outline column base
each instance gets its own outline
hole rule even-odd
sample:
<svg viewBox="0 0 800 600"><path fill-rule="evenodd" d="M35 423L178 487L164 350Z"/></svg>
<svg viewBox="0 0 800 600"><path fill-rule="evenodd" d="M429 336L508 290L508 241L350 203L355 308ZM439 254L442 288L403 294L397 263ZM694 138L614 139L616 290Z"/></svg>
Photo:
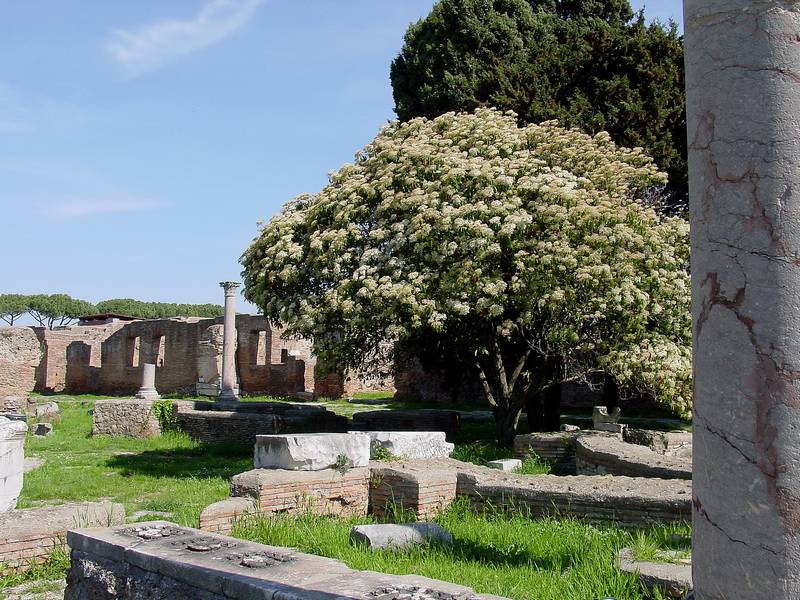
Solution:
<svg viewBox="0 0 800 600"><path fill-rule="evenodd" d="M154 389L149 389L145 388L140 390L135 394L134 398L137 399L153 401L161 399L160 394Z"/></svg>
<svg viewBox="0 0 800 600"><path fill-rule="evenodd" d="M236 391L232 390L222 390L219 394L216 399L216 403L221 404L237 404L241 401Z"/></svg>

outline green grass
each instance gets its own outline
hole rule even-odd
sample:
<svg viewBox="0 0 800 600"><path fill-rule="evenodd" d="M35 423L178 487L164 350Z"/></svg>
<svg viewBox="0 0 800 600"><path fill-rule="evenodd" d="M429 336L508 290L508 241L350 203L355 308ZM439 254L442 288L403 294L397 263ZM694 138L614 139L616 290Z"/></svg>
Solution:
<svg viewBox="0 0 800 600"><path fill-rule="evenodd" d="M634 535L630 547L635 559L642 561L677 563L691 557L691 530L688 524L672 524L655 527L646 534L637 531Z"/></svg>
<svg viewBox="0 0 800 600"><path fill-rule="evenodd" d="M417 548L409 551L372 551L349 543L349 532L352 525L376 521L369 518L338 519L308 515L298 517L280 516L269 519L251 519L238 524L234 536L272 545L295 547L304 552L335 558L355 569L401 574L416 574L469 586L477 591L522 600L597 600L608 596L623 600L642 600L648 597L640 587L635 577L621 573L614 565L617 552L623 547L632 543L633 535L618 528L592 526L573 519L531 519L519 513L474 513L466 501L460 500L435 520L454 535L455 542L452 547L434 546ZM642 531L644 538L651 534Z"/></svg>
<svg viewBox="0 0 800 600"><path fill-rule="evenodd" d="M228 497L230 477L253 467L251 448L233 444L201 444L178 432L169 432L158 438L145 440L117 437L91 437L92 418L88 413L94 399L70 399L59 397L58 402L62 409L62 420L54 425L54 434L45 438L29 436L26 442L26 455L45 459L43 466L25 475L23 489L17 508L25 508L67 502L107 499L124 504L128 514L141 510L174 512L170 520L189 526L197 526L200 511L209 504Z"/></svg>
<svg viewBox="0 0 800 600"><path fill-rule="evenodd" d="M0 598L4 597L2 590L19 586L31 582L39 582L29 588L29 594L41 594L55 589L52 581L64 578L70 562L68 549L64 546L60 546L55 549L46 562L38 564L32 562L26 570L7 573L0 577Z"/></svg>

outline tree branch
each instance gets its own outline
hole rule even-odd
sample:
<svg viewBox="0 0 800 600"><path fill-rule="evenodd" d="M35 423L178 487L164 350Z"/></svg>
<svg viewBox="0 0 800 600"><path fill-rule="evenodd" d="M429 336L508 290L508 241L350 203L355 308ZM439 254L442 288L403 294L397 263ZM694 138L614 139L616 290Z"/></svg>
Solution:
<svg viewBox="0 0 800 600"><path fill-rule="evenodd" d="M485 373L480 363L480 361L476 356L475 364L478 374L479 379L482 385L487 399L490 405L497 407L498 405L485 374Z"/></svg>
<svg viewBox="0 0 800 600"><path fill-rule="evenodd" d="M509 387L500 347L496 337L492 334L492 342L494 347L495 365L497 371L500 390L500 392L506 402L507 402L510 396Z"/></svg>

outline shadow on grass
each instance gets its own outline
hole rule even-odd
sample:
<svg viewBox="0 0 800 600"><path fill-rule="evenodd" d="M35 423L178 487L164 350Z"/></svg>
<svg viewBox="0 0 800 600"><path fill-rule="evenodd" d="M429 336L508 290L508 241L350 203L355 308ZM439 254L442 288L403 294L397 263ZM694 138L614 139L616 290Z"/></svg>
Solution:
<svg viewBox="0 0 800 600"><path fill-rule="evenodd" d="M252 469L252 449L249 445L234 443L212 443L189 449L151 450L136 453L120 452L106 461L107 466L119 470L122 476L144 475L154 477L193 478L230 477L236 474Z"/></svg>

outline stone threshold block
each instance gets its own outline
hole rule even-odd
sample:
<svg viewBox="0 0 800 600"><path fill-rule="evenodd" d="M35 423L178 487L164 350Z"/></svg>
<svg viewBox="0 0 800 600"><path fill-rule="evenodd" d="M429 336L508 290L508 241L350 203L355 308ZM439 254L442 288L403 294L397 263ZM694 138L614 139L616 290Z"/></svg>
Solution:
<svg viewBox="0 0 800 600"><path fill-rule="evenodd" d="M618 555L617 566L623 572L637 575L641 583L648 589L658 588L666 598L684 598L685 592L693 590L691 563L661 563L635 560L632 551L628 548L623 548Z"/></svg>
<svg viewBox="0 0 800 600"><path fill-rule="evenodd" d="M231 479L231 497L236 498L245 498L256 506L256 511L263 514L311 512L320 515L349 516L363 516L367 514L369 491L370 470L366 468L355 468L344 471L328 470L311 472L307 471L297 471L256 469L236 475ZM237 513L238 508L230 512Z"/></svg>
<svg viewBox="0 0 800 600"><path fill-rule="evenodd" d="M368 465L370 456L370 437L363 433L318 433L314 434L256 435L254 459L254 468L312 471L336 468L364 467Z"/></svg>
<svg viewBox="0 0 800 600"><path fill-rule="evenodd" d="M401 576L353 570L336 560L300 553L288 548L273 547L183 527L164 521L146 523L103 529L82 529L69 532L67 541L71 549L71 563L64 600L82 600L86 598L133 600L140 598L168 598L172 600L345 600L399 600L406 597L421 600L503 600L497 597L477 594L465 587L413 575Z"/></svg>
<svg viewBox="0 0 800 600"><path fill-rule="evenodd" d="M500 460L489 461L486 466L493 469L500 470L506 472L511 472L522 467L522 460L518 459L498 459Z"/></svg>
<svg viewBox="0 0 800 600"><path fill-rule="evenodd" d="M445 432L428 431L424 432L410 431L405 432L391 431L367 431L371 441L372 458L375 458L375 453L378 448L382 448L395 457L409 459L423 459L448 458L454 449L454 444L447 442Z"/></svg>
<svg viewBox="0 0 800 600"><path fill-rule="evenodd" d="M38 562L44 562L55 548L63 544L68 530L77 527L91 527L116 525L125 522L125 508L120 504L105 502L88 502L67 504L49 507L11 511L0 515L0 567L11 569L25 569Z"/></svg>
<svg viewBox="0 0 800 600"><path fill-rule="evenodd" d="M24 443L27 431L27 426L25 422L8 419L0 416L0 515L15 508L17 500L22 488L24 467Z"/></svg>
<svg viewBox="0 0 800 600"><path fill-rule="evenodd" d="M576 443L576 470L579 475L603 475L607 474L634 477L644 477L668 479L692 479L692 466L691 459L660 454L643 445L627 443L615 437L587 435L579 438Z"/></svg>

